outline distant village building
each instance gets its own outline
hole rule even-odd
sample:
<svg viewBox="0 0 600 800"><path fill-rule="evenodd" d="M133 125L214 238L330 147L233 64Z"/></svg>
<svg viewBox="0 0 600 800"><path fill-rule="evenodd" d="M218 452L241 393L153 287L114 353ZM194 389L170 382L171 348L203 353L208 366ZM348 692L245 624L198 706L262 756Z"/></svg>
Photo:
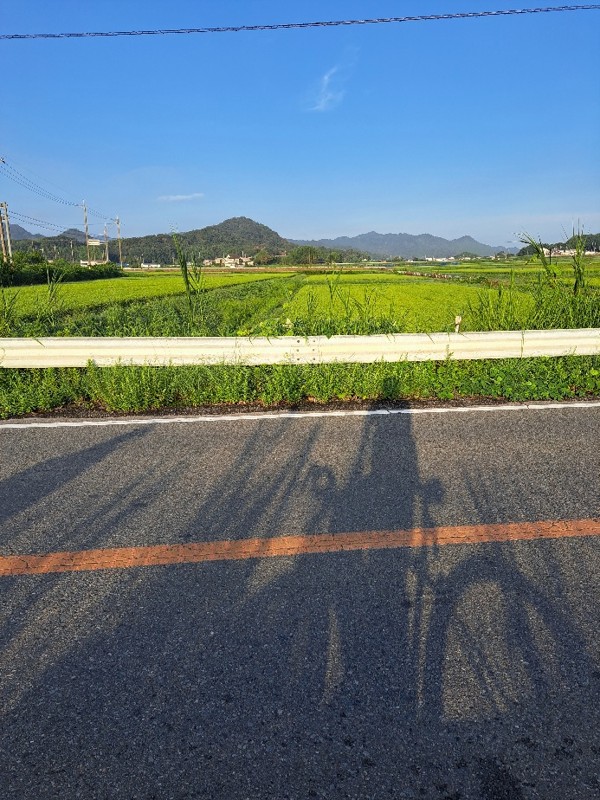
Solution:
<svg viewBox="0 0 600 800"><path fill-rule="evenodd" d="M576 255L576 249L550 249L544 247L543 250L545 256L553 256L572 257ZM586 256L593 256L597 255L597 252L593 250L586 250L584 254Z"/></svg>
<svg viewBox="0 0 600 800"><path fill-rule="evenodd" d="M212 259L206 259L202 262L204 266L220 266L228 268L254 266L254 262L252 258L243 255L240 257L233 257L228 255L221 258Z"/></svg>

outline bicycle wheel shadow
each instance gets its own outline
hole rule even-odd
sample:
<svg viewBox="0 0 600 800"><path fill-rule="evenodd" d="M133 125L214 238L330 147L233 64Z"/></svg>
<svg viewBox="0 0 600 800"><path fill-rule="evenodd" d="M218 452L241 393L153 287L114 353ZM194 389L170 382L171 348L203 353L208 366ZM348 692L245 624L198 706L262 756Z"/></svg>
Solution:
<svg viewBox="0 0 600 800"><path fill-rule="evenodd" d="M265 559L245 568L225 623L228 658L256 666L261 636L267 654L280 653L276 666L266 658L254 688L262 707L293 710L274 729L287 739L318 748L322 757L343 765L331 777L340 792L346 781L363 786L365 767L384 783L401 763L407 786L447 786L447 792L485 798L521 797L535 785L559 786L567 798L574 772L565 773L561 783L553 773L553 763L597 761L587 742L582 742L577 718L594 719L593 677L597 672L588 640L565 608L565 592L553 593L536 574L536 564L544 562L544 573L564 574L561 543L439 547L434 536L447 490L442 446L437 476L423 478L411 416L398 415L392 422L384 416L366 418L349 439L340 428L326 431L321 423L312 424L293 463L271 459L257 482L241 462L234 470L239 477L229 491L236 499L237 532L260 529L264 535L290 531L288 509L302 505L303 515L294 519L295 531L329 533L425 528L431 531L427 547L395 551L332 554L317 561L314 556ZM499 485L494 494L469 486L477 523L494 516L495 496L518 495L518 488ZM256 712L255 699L249 704L241 693L228 691L250 719ZM563 731L551 722L562 702L574 712L565 714ZM209 513L228 499L214 495L204 506ZM285 435L272 435L271 447L284 446ZM562 588L574 576L565 574L556 581ZM338 463L340 449L349 457L345 464Z"/></svg>
<svg viewBox="0 0 600 800"><path fill-rule="evenodd" d="M66 776L76 774L79 756L68 748L65 730L91 764L98 766L96 791L116 797L142 797L160 787L165 775L210 797L432 797L483 800L511 800L539 796L584 797L597 759L585 738L596 720L594 662L589 636L580 629L581 600L565 588L573 575L563 543L441 546L434 539L450 486L443 468L444 450L439 446L439 466L425 471L411 415L358 417L358 424L316 418L246 422L233 449L219 432L195 431L197 451L207 462L188 490L185 523L177 535L181 541L425 528L431 531L426 547L266 558L231 563L143 569L114 579L99 609L114 620L109 630L89 631L44 670L36 687L24 694L8 719L13 752L18 758L34 725L35 709L44 704L45 750L29 777L44 798L44 781L61 749ZM471 485L475 522L487 521L495 503L492 493ZM109 579L98 573L85 579L91 595ZM74 592L75 581L57 578L57 591ZM53 779L69 797L68 777Z"/></svg>

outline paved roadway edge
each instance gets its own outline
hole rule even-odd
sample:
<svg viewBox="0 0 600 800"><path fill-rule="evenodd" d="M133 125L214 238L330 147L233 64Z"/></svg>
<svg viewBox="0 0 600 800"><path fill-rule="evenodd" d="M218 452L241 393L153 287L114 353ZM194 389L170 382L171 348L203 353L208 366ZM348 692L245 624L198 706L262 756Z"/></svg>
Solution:
<svg viewBox="0 0 600 800"><path fill-rule="evenodd" d="M273 411L204 415L169 416L157 417L132 416L115 418L71 419L25 419L17 421L0 421L0 430L12 430L36 428L95 427L139 425L160 425L180 423L242 422L264 420L301 419L381 416L408 415L479 413L526 411L535 411L600 408L600 401L578 401L574 402L550 402L463 406L349 410L295 411Z"/></svg>

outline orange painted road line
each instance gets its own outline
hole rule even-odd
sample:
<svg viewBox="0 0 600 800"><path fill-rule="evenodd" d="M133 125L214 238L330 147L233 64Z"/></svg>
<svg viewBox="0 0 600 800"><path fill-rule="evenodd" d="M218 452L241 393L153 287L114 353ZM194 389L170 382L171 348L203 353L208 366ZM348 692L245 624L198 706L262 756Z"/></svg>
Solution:
<svg viewBox="0 0 600 800"><path fill-rule="evenodd" d="M451 545L513 542L600 536L600 519L581 519L577 520L549 521L427 528L419 528L410 530L376 531L262 538L104 549L0 557L0 577L51 573L113 569L272 557L405 548L438 547Z"/></svg>

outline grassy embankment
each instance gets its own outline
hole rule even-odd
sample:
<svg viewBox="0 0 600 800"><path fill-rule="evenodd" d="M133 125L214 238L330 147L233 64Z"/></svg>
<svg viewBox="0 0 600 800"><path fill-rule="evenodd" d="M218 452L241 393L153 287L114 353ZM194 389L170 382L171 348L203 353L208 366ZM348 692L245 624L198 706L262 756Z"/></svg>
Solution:
<svg viewBox="0 0 600 800"><path fill-rule="evenodd" d="M527 327L516 323L538 322L540 328L553 321L540 317L540 307L549 301L519 287L495 289L449 281L437 281L390 274L333 274L327 275L246 275L202 276L188 297L182 291L181 276L137 276L85 285L61 285L49 308L47 287L27 287L19 297L19 312L12 317L10 335L257 335L361 333L452 330L456 314L463 316L463 329ZM0 417L70 406L121 411L146 411L169 407L189 408L216 403L290 403L358 399L375 401L424 398L487 397L521 400L600 396L600 357L572 357L568 358L469 362L399 363L395 364L250 367L237 366L164 368L140 367L28 370L0 370ZM571 309L570 292L559 286L555 298L565 297ZM586 308L591 325L596 318L594 308L588 302Z"/></svg>

